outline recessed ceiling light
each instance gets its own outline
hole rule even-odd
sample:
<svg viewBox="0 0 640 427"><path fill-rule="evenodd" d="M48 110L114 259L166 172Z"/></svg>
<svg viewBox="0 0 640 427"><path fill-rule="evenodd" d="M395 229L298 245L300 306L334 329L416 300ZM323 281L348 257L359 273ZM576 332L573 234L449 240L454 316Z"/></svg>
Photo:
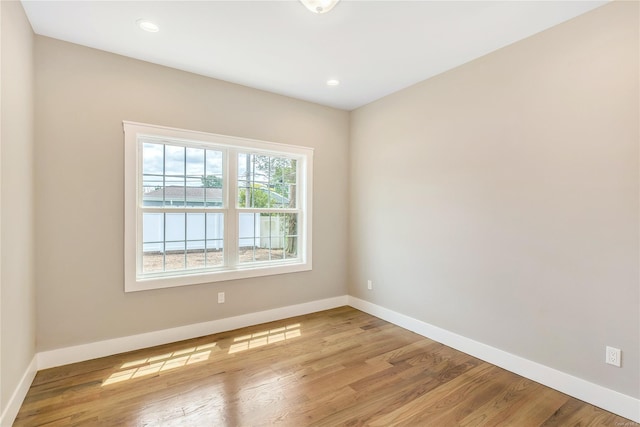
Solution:
<svg viewBox="0 0 640 427"><path fill-rule="evenodd" d="M148 32L158 32L159 30L159 26L154 23L150 21L142 19L140 19L136 21L136 22L140 29L141 29Z"/></svg>
<svg viewBox="0 0 640 427"><path fill-rule="evenodd" d="M329 86L338 86L340 83L340 81L336 79L329 79L331 80L327 80L326 84Z"/></svg>
<svg viewBox="0 0 640 427"><path fill-rule="evenodd" d="M337 4L339 0L300 0L310 11L316 13L320 14L328 12Z"/></svg>

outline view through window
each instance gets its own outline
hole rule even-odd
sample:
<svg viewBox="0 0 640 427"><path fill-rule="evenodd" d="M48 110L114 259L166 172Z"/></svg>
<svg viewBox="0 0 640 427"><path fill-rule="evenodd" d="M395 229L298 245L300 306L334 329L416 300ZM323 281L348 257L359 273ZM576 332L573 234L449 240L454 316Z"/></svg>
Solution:
<svg viewBox="0 0 640 427"><path fill-rule="evenodd" d="M125 209L126 267L127 271L126 290L136 290L299 271L311 268L311 196L310 191L312 150L307 148L125 122Z"/></svg>

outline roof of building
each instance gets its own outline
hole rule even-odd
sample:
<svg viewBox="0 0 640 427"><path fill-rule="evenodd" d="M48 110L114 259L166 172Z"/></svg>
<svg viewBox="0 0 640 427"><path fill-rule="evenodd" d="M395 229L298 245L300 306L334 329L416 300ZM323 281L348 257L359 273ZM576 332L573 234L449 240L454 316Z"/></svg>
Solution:
<svg viewBox="0 0 640 427"><path fill-rule="evenodd" d="M182 201L186 199L188 201L204 201L206 196L206 201L222 201L222 188L200 187L168 186L166 187L161 187L148 192L144 193L143 198L144 200L155 201L160 201L164 200L171 201Z"/></svg>
<svg viewBox="0 0 640 427"><path fill-rule="evenodd" d="M175 201L200 202L206 201L211 202L222 202L222 188L202 187L167 186L167 187L160 187L143 194L143 201ZM279 203L284 204L289 204L289 199L275 192L270 192L270 197ZM254 192L257 190L268 191L261 188L254 188Z"/></svg>

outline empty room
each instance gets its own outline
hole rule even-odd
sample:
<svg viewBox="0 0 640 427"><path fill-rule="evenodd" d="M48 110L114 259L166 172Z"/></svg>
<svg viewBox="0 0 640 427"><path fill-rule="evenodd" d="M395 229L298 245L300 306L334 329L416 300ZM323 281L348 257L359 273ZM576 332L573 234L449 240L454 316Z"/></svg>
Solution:
<svg viewBox="0 0 640 427"><path fill-rule="evenodd" d="M640 424L640 3L636 1L369 1L365 0L199 1L64 1L0 0L0 426L9 426L587 426L631 426Z"/></svg>

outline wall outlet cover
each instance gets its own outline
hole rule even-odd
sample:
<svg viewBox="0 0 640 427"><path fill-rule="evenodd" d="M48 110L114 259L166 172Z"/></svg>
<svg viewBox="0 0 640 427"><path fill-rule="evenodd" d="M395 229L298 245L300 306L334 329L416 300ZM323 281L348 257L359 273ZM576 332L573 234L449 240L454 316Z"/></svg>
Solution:
<svg viewBox="0 0 640 427"><path fill-rule="evenodd" d="M605 362L608 364L618 367L621 367L621 350L617 348L606 346L606 358Z"/></svg>

